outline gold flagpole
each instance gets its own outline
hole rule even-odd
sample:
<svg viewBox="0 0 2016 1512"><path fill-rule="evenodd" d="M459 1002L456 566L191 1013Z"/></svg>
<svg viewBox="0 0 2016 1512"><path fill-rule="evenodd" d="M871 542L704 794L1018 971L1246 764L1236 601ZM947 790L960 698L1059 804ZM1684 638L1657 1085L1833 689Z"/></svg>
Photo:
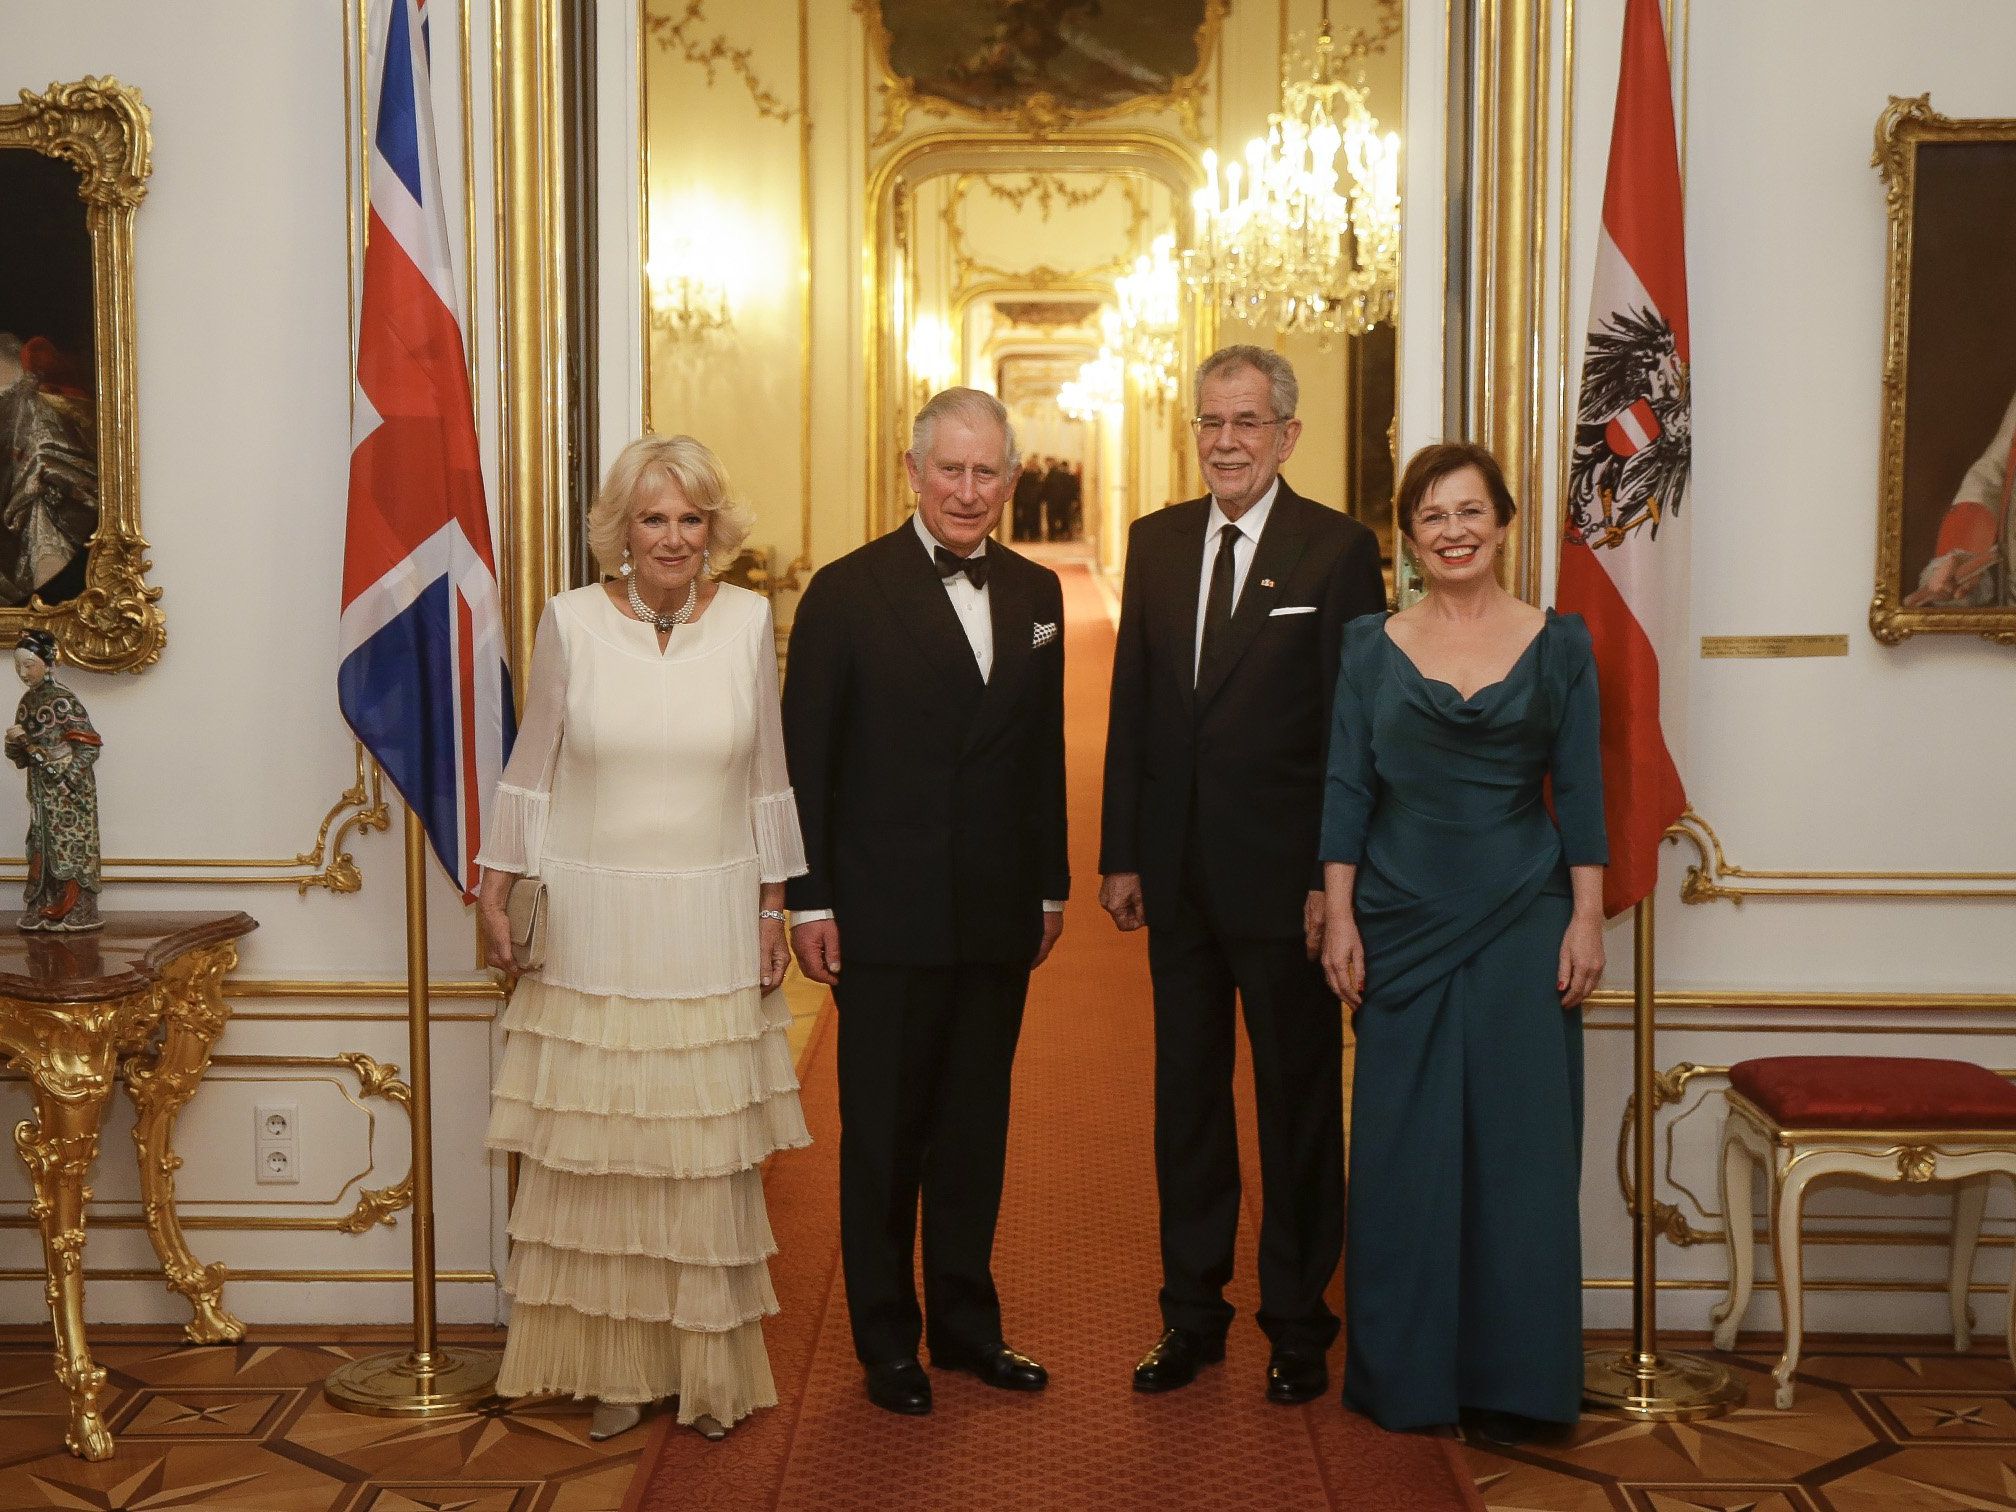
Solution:
<svg viewBox="0 0 2016 1512"><path fill-rule="evenodd" d="M1646 1420L1686 1420L1720 1416L1745 1399L1744 1388L1723 1365L1697 1356L1659 1352L1657 1342L1657 1229L1654 1193L1655 1006L1654 903L1649 894L1634 911L1634 1058L1633 1337L1629 1351L1593 1350L1585 1354L1584 1402ZM1728 1222L1749 1221L1748 1214L1729 1214Z"/></svg>
<svg viewBox="0 0 2016 1512"><path fill-rule="evenodd" d="M465 1411L492 1395L499 1359L493 1352L441 1348L437 1340L431 1116L431 1087L426 890L427 846L423 825L409 805L405 814L406 908L412 1146L414 1341L410 1353L390 1352L353 1361L328 1377L324 1394L337 1407L368 1415L425 1417Z"/></svg>

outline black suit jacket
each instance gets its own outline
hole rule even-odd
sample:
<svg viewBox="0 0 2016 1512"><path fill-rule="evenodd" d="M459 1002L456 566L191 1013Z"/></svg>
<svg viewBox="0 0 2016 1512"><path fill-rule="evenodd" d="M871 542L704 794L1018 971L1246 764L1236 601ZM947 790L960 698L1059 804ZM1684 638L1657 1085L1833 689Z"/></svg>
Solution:
<svg viewBox="0 0 2016 1512"><path fill-rule="evenodd" d="M787 751L810 871L787 885L791 908L835 910L843 959L914 965L1030 961L1041 939L1043 899L1068 896L1063 731L1063 619L1058 576L995 541L986 546L995 657L986 683L931 559L908 523L828 565L810 581L793 623L782 711ZM1050 626L1042 645L1034 644L1038 626Z"/></svg>
<svg viewBox="0 0 2016 1512"><path fill-rule="evenodd" d="M1350 619L1385 607L1377 538L1358 521L1296 495L1282 479L1224 641L1192 680L1209 498L1192 500L1141 518L1131 528L1111 692L1101 839L1101 873L1139 873L1150 926L1173 905L1187 852L1192 856L1219 927L1241 937L1301 936L1304 895L1322 883L1316 861L1327 743L1343 626Z"/></svg>

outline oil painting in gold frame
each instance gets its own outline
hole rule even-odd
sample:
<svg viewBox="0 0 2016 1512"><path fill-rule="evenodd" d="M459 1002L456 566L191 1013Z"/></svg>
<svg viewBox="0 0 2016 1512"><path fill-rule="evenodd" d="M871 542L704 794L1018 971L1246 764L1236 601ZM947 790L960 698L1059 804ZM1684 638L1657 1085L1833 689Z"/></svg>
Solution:
<svg viewBox="0 0 2016 1512"><path fill-rule="evenodd" d="M0 252L0 635L9 647L23 627L46 627L55 637L65 661L97 671L140 671L159 659L165 631L140 529L136 438L133 220L151 172L151 118L138 92L109 77L54 84L40 94L23 89L18 105L0 106L0 203L8 206L9 233Z"/></svg>
<svg viewBox="0 0 2016 1512"><path fill-rule="evenodd" d="M1875 590L1870 613L1871 632L1886 645L1926 633L1964 633L2016 645L2016 263L2016 119L1950 119L1932 110L1928 96L1892 97L1877 125L1873 164L1882 174L1888 198L1887 314L1883 382L1884 421Z"/></svg>
<svg viewBox="0 0 2016 1512"><path fill-rule="evenodd" d="M1011 124L1023 132L1039 134L1143 111L1172 110L1191 139L1201 140L1200 104L1229 0L1133 0L1121 6L1096 0L976 0L953 6L938 0L854 0L882 74L884 117L875 146L894 140L910 110Z"/></svg>

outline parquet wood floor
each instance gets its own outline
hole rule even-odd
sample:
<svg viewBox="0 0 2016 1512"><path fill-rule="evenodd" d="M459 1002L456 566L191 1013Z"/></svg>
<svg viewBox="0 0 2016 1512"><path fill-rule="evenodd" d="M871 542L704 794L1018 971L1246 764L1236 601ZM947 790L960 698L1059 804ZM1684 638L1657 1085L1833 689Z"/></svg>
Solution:
<svg viewBox="0 0 2016 1512"><path fill-rule="evenodd" d="M1703 1341L1674 1341L1674 1346L1726 1361L1748 1385L1747 1403L1724 1417L1694 1423L1649 1424L1585 1416L1569 1442L1557 1447L1499 1451L1468 1444L1463 1452L1490 1512L1979 1512L2016 1508L2016 1376L1998 1338L1959 1356L1932 1340L1835 1339L1806 1345L1792 1408L1780 1412L1772 1403L1777 1339L1758 1334L1755 1349L1733 1356L1712 1355Z"/></svg>
<svg viewBox="0 0 2016 1512"><path fill-rule="evenodd" d="M109 1375L103 1403L118 1445L114 1458L94 1465L74 1458L62 1448L63 1398L52 1377L49 1330L0 1329L0 1512L432 1512L616 1512L650 1434L643 1429L601 1446L586 1439L587 1413L565 1401L539 1400L421 1421L351 1415L323 1400L321 1381L344 1361L401 1346L410 1336L390 1331L258 1328L238 1346L189 1347L173 1329L94 1328L94 1353ZM501 1329L443 1329L444 1341L501 1348Z"/></svg>

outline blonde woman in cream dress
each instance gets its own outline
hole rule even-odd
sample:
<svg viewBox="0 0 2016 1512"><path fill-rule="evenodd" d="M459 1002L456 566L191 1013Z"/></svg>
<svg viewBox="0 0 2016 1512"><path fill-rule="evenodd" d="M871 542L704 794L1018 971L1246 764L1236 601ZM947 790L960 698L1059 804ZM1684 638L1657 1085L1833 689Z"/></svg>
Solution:
<svg viewBox="0 0 2016 1512"><path fill-rule="evenodd" d="M593 1438L631 1428L651 1401L677 1396L679 1421L715 1439L751 1410L776 1404L760 1320L777 1309L766 1260L775 1251L758 1169L768 1154L808 1143L786 1038L788 1012L776 988L786 967L782 882L806 870L781 740L772 617L762 596L708 579L706 562L731 557L749 528L712 453L688 436L633 441L616 461L589 516L589 543L614 580L555 596L539 624L523 720L486 829L480 911L491 962L509 964L504 897L517 875L538 875L548 887L548 947L542 968L520 979L507 1009L488 1145L523 1156L505 1287L514 1299L498 1389L505 1396L557 1393L593 1400Z"/></svg>

